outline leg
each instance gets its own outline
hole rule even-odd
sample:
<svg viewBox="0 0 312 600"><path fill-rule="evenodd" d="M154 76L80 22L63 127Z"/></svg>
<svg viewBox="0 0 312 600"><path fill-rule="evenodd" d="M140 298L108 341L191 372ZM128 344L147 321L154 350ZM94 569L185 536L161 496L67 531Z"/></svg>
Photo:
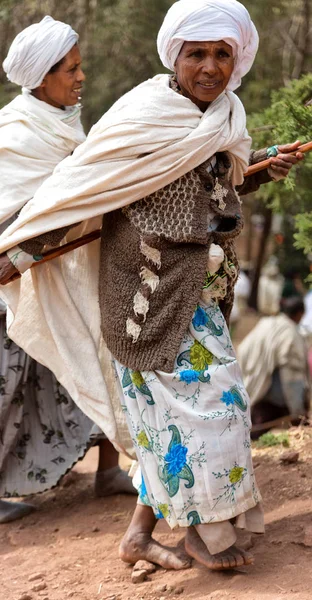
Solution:
<svg viewBox="0 0 312 600"><path fill-rule="evenodd" d="M168 569L173 569L177 570L189 568L191 564L190 558L186 555L182 549L173 549L162 546L152 538L152 534L157 522L156 518L151 507L137 504L136 508L129 527L121 543L119 553L120 558L125 562L132 564L139 560L147 560Z"/></svg>
<svg viewBox="0 0 312 600"><path fill-rule="evenodd" d="M248 565L253 564L254 560L253 555L240 549L233 544L227 549L221 552L214 554L210 553L206 545L194 527L189 527L187 531L185 547L188 554L202 564L212 570L225 570Z"/></svg>
<svg viewBox="0 0 312 600"><path fill-rule="evenodd" d="M136 496L137 492L132 483L132 480L125 471L121 470L118 464L119 455L111 442L107 439L101 439L99 443L99 457L98 468L95 480L95 492L98 497L103 497L123 493L134 494Z"/></svg>
<svg viewBox="0 0 312 600"><path fill-rule="evenodd" d="M16 503L17 502L12 502L0 500L0 523L7 523L16 520L25 516L29 514L35 510L35 507L29 504L20 502Z"/></svg>

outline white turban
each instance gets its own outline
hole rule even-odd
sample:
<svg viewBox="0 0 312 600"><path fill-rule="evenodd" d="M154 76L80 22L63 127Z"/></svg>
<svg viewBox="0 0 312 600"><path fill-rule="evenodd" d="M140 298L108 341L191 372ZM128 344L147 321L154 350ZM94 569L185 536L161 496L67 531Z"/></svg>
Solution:
<svg viewBox="0 0 312 600"><path fill-rule="evenodd" d="M7 56L3 63L3 68L11 82L31 90L37 88L42 82L48 71L68 53L77 42L79 37L77 33L67 24L54 20L51 16L46 16L38 23L33 24L22 31L18 34L11 45Z"/></svg>
<svg viewBox="0 0 312 600"><path fill-rule="evenodd" d="M175 63L184 42L189 41L218 41L222 40L229 44L233 49L235 60L234 70L228 85L227 89L232 91L239 87L242 77L250 70L257 52L259 40L257 31L246 8L236 0L179 0L172 5L165 18L158 35L157 44L159 55L165 67L173 71Z"/></svg>

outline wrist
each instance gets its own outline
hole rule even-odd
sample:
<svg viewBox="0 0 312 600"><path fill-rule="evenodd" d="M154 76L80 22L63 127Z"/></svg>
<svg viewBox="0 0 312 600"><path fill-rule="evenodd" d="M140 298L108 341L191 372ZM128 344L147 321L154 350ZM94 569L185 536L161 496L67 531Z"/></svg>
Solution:
<svg viewBox="0 0 312 600"><path fill-rule="evenodd" d="M30 268L32 264L41 259L41 257L34 256L23 251L19 246L16 246L7 251L7 255L9 259L15 268L21 273L23 273Z"/></svg>

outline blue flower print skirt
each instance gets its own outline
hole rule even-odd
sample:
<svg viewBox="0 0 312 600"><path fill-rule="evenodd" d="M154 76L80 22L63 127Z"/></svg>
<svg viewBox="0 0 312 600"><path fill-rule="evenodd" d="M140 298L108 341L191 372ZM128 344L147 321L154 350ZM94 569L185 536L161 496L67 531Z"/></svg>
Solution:
<svg viewBox="0 0 312 600"><path fill-rule="evenodd" d="M240 370L223 316L218 306L214 303L207 305L200 301L196 309L189 327L181 344L173 372L169 374L161 371L134 371L115 362L118 380L122 391L122 403L141 469L140 501L152 507L156 516L165 518L171 528L206 523L225 521L247 512L259 503L260 497L255 480L251 457L249 399L243 384Z"/></svg>

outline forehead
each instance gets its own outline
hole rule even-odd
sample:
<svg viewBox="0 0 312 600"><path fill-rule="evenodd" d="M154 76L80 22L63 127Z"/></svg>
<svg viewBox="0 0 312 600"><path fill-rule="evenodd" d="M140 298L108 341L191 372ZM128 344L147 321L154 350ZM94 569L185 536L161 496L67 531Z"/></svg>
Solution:
<svg viewBox="0 0 312 600"><path fill-rule="evenodd" d="M198 48L208 51L215 49L221 48L225 49L230 53L232 54L233 50L232 46L223 40L219 40L217 41L188 41L184 42L182 49L182 50L186 51L191 49Z"/></svg>
<svg viewBox="0 0 312 600"><path fill-rule="evenodd" d="M81 56L80 51L78 45L75 45L66 55L64 58L64 61L60 67L67 68L70 66L74 66L76 64L80 64L81 62Z"/></svg>

